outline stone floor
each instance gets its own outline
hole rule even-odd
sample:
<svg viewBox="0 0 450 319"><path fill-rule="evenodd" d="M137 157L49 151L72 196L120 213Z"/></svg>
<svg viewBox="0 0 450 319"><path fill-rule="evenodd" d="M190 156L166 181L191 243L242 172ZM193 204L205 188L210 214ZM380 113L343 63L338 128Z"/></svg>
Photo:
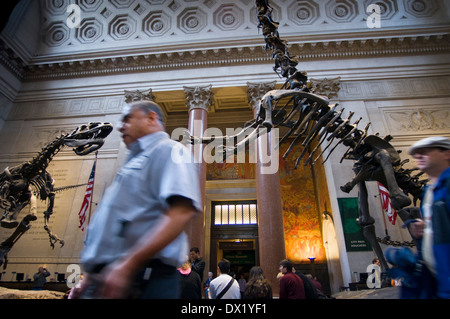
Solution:
<svg viewBox="0 0 450 319"><path fill-rule="evenodd" d="M374 289L369 289L354 291L344 291L333 295L334 298L339 299L398 299L399 293L399 287L388 287L390 288ZM63 299L64 293L55 291L45 290L41 291L23 290L11 289L0 287L0 299Z"/></svg>
<svg viewBox="0 0 450 319"><path fill-rule="evenodd" d="M63 299L65 293L55 291L45 290L40 291L26 290L11 289L2 287L0 287L0 299Z"/></svg>
<svg viewBox="0 0 450 319"><path fill-rule="evenodd" d="M367 289L355 291L344 291L333 295L334 298L339 299L399 299L400 287L386 287L388 288L374 289Z"/></svg>

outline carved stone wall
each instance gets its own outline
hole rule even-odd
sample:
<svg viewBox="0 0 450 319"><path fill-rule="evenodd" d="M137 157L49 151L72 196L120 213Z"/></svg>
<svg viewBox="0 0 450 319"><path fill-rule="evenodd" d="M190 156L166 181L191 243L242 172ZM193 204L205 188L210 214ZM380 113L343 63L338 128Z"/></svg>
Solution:
<svg viewBox="0 0 450 319"><path fill-rule="evenodd" d="M69 98L54 100L30 101L15 103L14 107L10 113L8 119L13 120L42 119L52 117L65 118L77 116L94 116L100 114L114 114L119 113L122 109L124 101L124 96L119 97L114 96L110 97L95 97Z"/></svg>
<svg viewBox="0 0 450 319"><path fill-rule="evenodd" d="M450 135L450 105L447 99L450 89L450 76L436 76L424 78L407 78L342 82L337 100L342 101L363 101L367 112L368 120L373 121L372 130L381 134L391 134L395 139L391 142L395 145L410 144L422 136L429 135Z"/></svg>
<svg viewBox="0 0 450 319"><path fill-rule="evenodd" d="M448 132L450 128L450 109L449 105L435 105L433 106L416 106L406 109L398 107L384 108L381 109L382 114L387 127L391 128L391 132L396 135L404 135L422 131L422 134L433 134L439 132Z"/></svg>

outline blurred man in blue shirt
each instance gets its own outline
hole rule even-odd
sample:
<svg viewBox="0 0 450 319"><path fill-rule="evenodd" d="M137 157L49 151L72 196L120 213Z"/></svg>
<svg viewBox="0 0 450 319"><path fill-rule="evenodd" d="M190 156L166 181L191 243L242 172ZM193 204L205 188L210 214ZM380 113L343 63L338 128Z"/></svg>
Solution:
<svg viewBox="0 0 450 319"><path fill-rule="evenodd" d="M164 128L164 116L160 108L155 102L141 101L128 105L122 113L122 124L119 130L122 134L122 138L130 152L127 160L104 195L89 226L82 258L83 267L86 273L80 290L85 298L179 298L179 278L176 268L184 262L189 249L187 237L183 230L187 223L198 213L202 211L198 176L197 171L187 152L183 152L181 144L170 139ZM184 157L176 157L181 152Z"/></svg>
<svg viewBox="0 0 450 319"><path fill-rule="evenodd" d="M409 151L416 161L419 169L427 174L429 182L425 189L421 202L421 207L422 219L418 219L408 225L412 235L418 242L419 255L425 266L421 279L423 284L418 298L450 298L450 140L445 137L436 136L423 139L413 144Z"/></svg>

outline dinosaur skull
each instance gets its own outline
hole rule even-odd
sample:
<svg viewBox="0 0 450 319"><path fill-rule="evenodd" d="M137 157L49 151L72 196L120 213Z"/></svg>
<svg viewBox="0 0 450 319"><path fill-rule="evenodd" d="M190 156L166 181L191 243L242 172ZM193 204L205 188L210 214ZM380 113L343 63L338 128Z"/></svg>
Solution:
<svg viewBox="0 0 450 319"><path fill-rule="evenodd" d="M82 125L76 129L71 133L64 138L64 143L66 146L73 147L76 154L81 156L86 155L100 148L104 143L104 139L112 132L113 128L112 124L108 123L95 122L91 122L86 125Z"/></svg>

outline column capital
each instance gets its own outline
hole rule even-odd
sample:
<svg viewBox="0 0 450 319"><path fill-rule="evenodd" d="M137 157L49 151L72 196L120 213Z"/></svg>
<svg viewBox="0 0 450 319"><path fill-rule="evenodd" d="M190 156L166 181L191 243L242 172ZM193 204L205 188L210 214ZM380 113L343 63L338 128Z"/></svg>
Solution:
<svg viewBox="0 0 450 319"><path fill-rule="evenodd" d="M129 103L137 101L146 100L155 102L155 98L153 94L152 95L152 90L150 87L150 89L143 91L137 90L133 91L129 91L125 90L124 92L125 98L125 103Z"/></svg>
<svg viewBox="0 0 450 319"><path fill-rule="evenodd" d="M211 92L212 85L198 87L191 87L183 86L186 98L186 105L190 111L194 109L202 109L208 112L210 106L214 105L212 90Z"/></svg>
<svg viewBox="0 0 450 319"><path fill-rule="evenodd" d="M312 84L312 88L315 93L326 96L330 99L338 96L338 94L340 90L340 77L335 77L337 78L326 79L328 78L320 79L309 79Z"/></svg>
<svg viewBox="0 0 450 319"><path fill-rule="evenodd" d="M248 86L247 93L248 101L252 109L256 109L258 105L260 100L264 94L271 90L275 89L276 81L271 81L273 82L256 82L258 83L247 82L247 88Z"/></svg>

